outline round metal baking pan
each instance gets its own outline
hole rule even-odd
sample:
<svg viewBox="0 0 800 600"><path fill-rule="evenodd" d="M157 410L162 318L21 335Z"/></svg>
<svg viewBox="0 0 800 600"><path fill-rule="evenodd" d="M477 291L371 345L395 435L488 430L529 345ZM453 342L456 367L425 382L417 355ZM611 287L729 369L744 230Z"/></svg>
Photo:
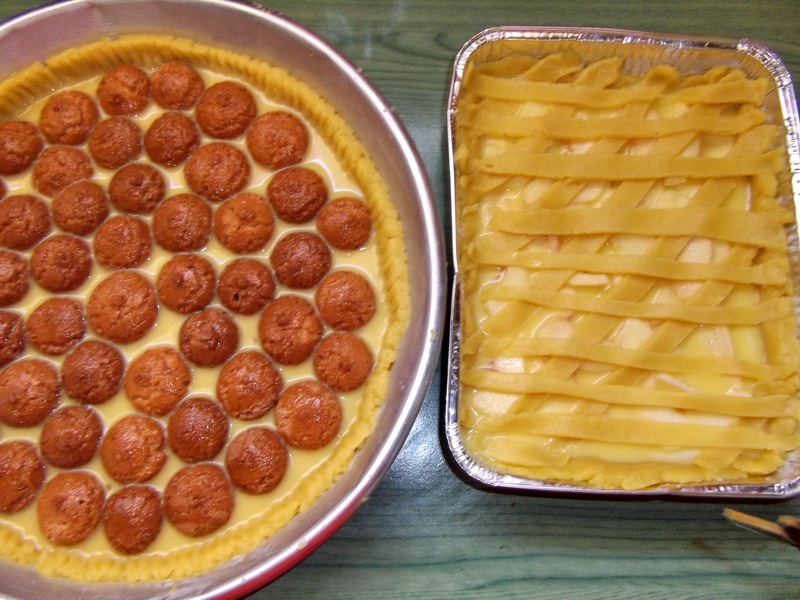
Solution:
<svg viewBox="0 0 800 600"><path fill-rule="evenodd" d="M70 47L128 33L161 33L186 37L247 54L284 68L310 85L350 123L384 177L403 224L411 276L411 320L393 368L389 392L379 413L375 432L360 449L348 471L307 510L256 549L206 573L182 580L135 584L85 584L43 577L31 569L0 561L0 596L19 599L124 597L133 600L149 598L237 598L275 579L316 549L351 516L389 468L400 449L418 413L435 368L442 338L445 303L444 246L439 218L425 169L409 136L387 101L347 58L315 33L277 13L233 0L67 0L26 12L0 25L0 78Z"/></svg>

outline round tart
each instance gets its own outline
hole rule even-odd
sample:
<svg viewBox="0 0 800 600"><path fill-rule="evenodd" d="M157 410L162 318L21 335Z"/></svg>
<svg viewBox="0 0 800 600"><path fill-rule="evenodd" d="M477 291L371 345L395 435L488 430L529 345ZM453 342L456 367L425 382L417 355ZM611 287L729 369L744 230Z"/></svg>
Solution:
<svg viewBox="0 0 800 600"><path fill-rule="evenodd" d="M0 558L35 567L45 575L101 582L134 582L184 578L210 569L251 550L307 508L344 472L374 426L398 343L407 326L408 278L397 215L384 183L348 125L311 88L284 71L237 53L164 36L134 35L71 49L0 83L0 178L7 195L0 203L0 249L12 268L3 284L3 314L15 334L0 371L0 444L16 443L32 457L9 475L0 469L0 487L28 477L24 499L9 501L0 511ZM317 217L330 202L337 206L325 214L357 211L360 234L344 243L335 242L337 216L318 226ZM324 348L343 336L359 348L358 374L347 376ZM328 279L322 317L314 299L321 281L330 273L361 273L356 294ZM293 403L276 416L279 394L293 386ZM73 256L67 262L55 260L61 246ZM45 320L41 307L61 307ZM64 316L76 306L74 324ZM338 294L349 306L336 307Z"/></svg>

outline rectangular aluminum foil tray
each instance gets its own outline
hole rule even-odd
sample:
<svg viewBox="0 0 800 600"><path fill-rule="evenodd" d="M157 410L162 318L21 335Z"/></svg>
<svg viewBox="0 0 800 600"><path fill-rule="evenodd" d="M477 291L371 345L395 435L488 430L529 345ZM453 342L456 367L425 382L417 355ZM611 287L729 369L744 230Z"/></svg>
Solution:
<svg viewBox="0 0 800 600"><path fill-rule="evenodd" d="M349 59L311 30L279 14L248 3L231 0L68 0L49 4L0 23L0 78L66 49L108 37L134 33L158 33L178 36L244 53L283 68L311 86L331 104L353 128L386 181L403 227L409 264L426 266L410 269L410 323L399 348L384 402L378 414L375 430L355 456L349 469L309 508L252 551L210 571L178 581L128 584L86 584L43 577L33 570L0 560L0 598L35 600L58 598L125 598L129 600L239 598L278 577L315 550L352 515L386 473L403 444L418 413L435 370L443 336L446 293L443 232L425 168L408 133L388 102Z"/></svg>
<svg viewBox="0 0 800 600"><path fill-rule="evenodd" d="M593 488L559 482L529 479L501 473L481 463L470 455L464 445L459 424L460 311L458 258L459 246L454 150L459 94L468 60L480 49L482 57L499 58L511 52L523 50L541 56L568 50L576 51L592 61L613 56L624 59L626 70L640 75L656 64L670 64L683 73L701 72L720 64L740 68L749 75L767 78L770 84L764 108L773 123L784 126L790 170L779 192L779 200L795 213L795 222L788 227L796 312L800 304L796 295L800 287L800 252L797 233L797 206L800 202L800 126L795 93L788 68L774 52L754 40L692 37L631 31L582 28L494 27L477 34L465 44L455 58L448 105L448 125L454 270L451 303L449 349L444 421L445 437L456 466L468 481L487 490L534 494L606 498L733 500L773 501L790 499L800 494L800 450L791 454L782 468L763 484L716 484L696 486L666 486L637 491Z"/></svg>

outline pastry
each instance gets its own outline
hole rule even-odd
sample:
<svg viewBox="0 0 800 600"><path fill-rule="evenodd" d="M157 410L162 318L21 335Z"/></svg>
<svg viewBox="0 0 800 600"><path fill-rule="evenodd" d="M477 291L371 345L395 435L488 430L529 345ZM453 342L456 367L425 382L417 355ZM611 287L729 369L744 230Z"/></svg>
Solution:
<svg viewBox="0 0 800 600"><path fill-rule="evenodd" d="M502 473L589 488L644 490L672 486L765 482L798 445L798 357L786 231L792 217L776 196L785 156L776 128L762 111L768 82L723 64L688 74L665 62L636 73L619 57L587 59L572 50L548 55L512 51L475 57L465 73L457 111L456 144L462 345L461 349L459 419L465 447L478 463Z"/></svg>
<svg viewBox="0 0 800 600"><path fill-rule="evenodd" d="M382 181L360 148L349 127L307 86L281 70L231 52L169 37L145 35L106 40L71 50L14 77L13 85L0 83L0 111L10 125L5 139L0 126L0 166L3 144L19 143L27 154L5 169L0 215L0 245L29 263L35 247L67 232L88 244L92 261L90 276L72 291L50 291L36 284L26 293L12 292L6 307L10 345L0 377L0 419L5 422L1 435L27 435L38 445L40 428L48 426L48 456L65 465L68 480L57 479L55 463L46 458L44 487L24 509L0 514L0 557L35 567L46 575L94 581L134 582L181 578L206 571L252 549L309 506L337 479L369 434L384 394L398 341L406 325L407 287L405 258L397 241L399 222ZM286 378L313 378L313 352L327 330L310 299L333 261L363 273L375 295L375 313L359 331L369 356L369 370L351 392L331 392L342 407L341 424L327 430L313 465L297 458L275 426L275 407ZM266 194L270 180L287 167L286 161L323 161L324 202L346 191L381 220L367 225L375 234L356 250L342 255L313 231L316 206L302 228L280 216ZM85 306L85 334L61 354L38 357L39 335L26 345L25 331L14 325L50 298L78 301ZM99 115L93 126L90 111L76 112L76 137L47 139L39 130L40 112L50 97L72 91L96 100ZM83 409L81 416L100 415L100 440L93 427L86 446L70 451L56 427L65 409ZM247 132L260 115L274 112L292 116L278 119L291 133L292 158L282 159L262 119L250 142L268 166L249 156ZM100 144L105 123L134 124L143 144ZM274 250L280 240L300 240L290 249L314 271L297 279L298 268ZM73 528L62 530L69 515L58 510L59 498L88 502ZM19 536L37 510L45 533ZM295 295L273 272L273 254L284 278L303 288ZM116 224L144 223L154 242L145 252L149 234ZM21 85L36 100L29 106L16 97ZM45 87L35 75L42 68L52 74ZM188 133L187 119L198 127L199 143ZM310 140L302 150L298 121ZM252 451L278 462L251 461ZM47 130L70 129L67 122Z"/></svg>

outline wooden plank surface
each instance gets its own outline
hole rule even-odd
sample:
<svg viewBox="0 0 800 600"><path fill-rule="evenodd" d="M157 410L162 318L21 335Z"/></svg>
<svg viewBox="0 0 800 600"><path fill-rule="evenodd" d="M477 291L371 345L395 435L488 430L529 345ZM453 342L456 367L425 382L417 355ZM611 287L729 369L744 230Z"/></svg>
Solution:
<svg viewBox="0 0 800 600"><path fill-rule="evenodd" d="M800 501L767 505L652 502L616 502L528 497L481 492L460 480L445 460L440 429L442 387L437 375L409 438L393 467L366 503L330 540L292 571L248 597L259 600L532 599L763 599L800 598L799 551L733 526L720 515L725 505L774 520L779 514L800 515ZM524 2L509 1L339 0L335 2L278 0L265 4L315 30L358 64L395 107L423 156L441 211L442 225L449 236L445 108L453 56L468 38L492 25L590 26L757 39L780 54L797 78L800 73L800 2L759 0L671 2L548 0ZM43 3L32 0L0 1L0 20Z"/></svg>

